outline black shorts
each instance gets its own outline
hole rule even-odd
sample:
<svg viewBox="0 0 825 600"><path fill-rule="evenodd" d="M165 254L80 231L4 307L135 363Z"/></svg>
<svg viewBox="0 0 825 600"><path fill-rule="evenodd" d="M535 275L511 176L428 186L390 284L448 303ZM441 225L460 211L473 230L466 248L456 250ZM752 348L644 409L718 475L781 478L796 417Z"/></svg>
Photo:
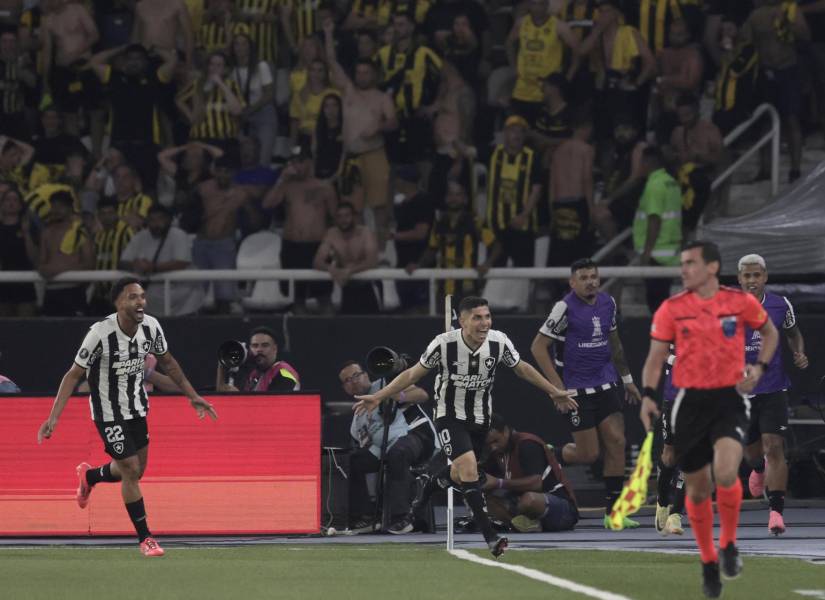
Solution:
<svg viewBox="0 0 825 600"><path fill-rule="evenodd" d="M484 449L489 428L474 423L470 423L449 417L443 417L436 420L435 424L442 447L447 458L452 460L470 451L474 452L478 461Z"/></svg>
<svg viewBox="0 0 825 600"><path fill-rule="evenodd" d="M762 434L772 434L784 436L788 427L788 415L789 399L786 391L779 391L774 393L759 394L749 399L751 407L751 417L746 442L747 446L760 440Z"/></svg>
<svg viewBox="0 0 825 600"><path fill-rule="evenodd" d="M578 404L578 409L568 413L572 431L582 431L595 427L612 414L623 411L618 387L613 387L606 390L599 390L591 394L578 394L574 398Z"/></svg>
<svg viewBox="0 0 825 600"><path fill-rule="evenodd" d="M149 444L149 436L146 418L136 418L120 422L94 422L103 441L106 453L116 460L124 459L134 455Z"/></svg>
<svg viewBox="0 0 825 600"><path fill-rule="evenodd" d="M674 401L670 422L675 456L677 464L684 473L692 473L711 463L713 459L713 446L718 439L729 436L743 444L749 423L749 413L746 402L733 387L716 389L684 389Z"/></svg>

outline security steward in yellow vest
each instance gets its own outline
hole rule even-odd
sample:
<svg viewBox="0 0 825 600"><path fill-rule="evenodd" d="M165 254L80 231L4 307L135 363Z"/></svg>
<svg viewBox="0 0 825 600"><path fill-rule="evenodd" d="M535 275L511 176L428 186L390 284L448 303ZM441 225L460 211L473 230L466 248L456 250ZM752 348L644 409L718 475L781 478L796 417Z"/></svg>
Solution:
<svg viewBox="0 0 825 600"><path fill-rule="evenodd" d="M493 152L489 163L487 201L487 224L501 245L502 251L496 262L496 266L506 266L508 258L512 258L515 267L533 267L535 261L534 254L537 225L537 205L542 192L539 156L530 148L524 145L528 126L526 120L522 116L514 115L505 120L504 143L497 146Z"/></svg>

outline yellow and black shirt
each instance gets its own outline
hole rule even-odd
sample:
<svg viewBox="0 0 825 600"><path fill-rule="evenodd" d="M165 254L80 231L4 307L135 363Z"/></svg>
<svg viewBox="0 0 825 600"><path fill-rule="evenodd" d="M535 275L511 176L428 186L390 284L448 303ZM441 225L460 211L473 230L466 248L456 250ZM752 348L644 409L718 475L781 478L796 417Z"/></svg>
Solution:
<svg viewBox="0 0 825 600"><path fill-rule="evenodd" d="M565 105L561 110L552 114L546 106L542 106L534 126L535 130L542 135L552 138L566 139L572 137L571 116L569 106Z"/></svg>
<svg viewBox="0 0 825 600"><path fill-rule="evenodd" d="M702 0L639 0L637 18L630 21L638 24L638 28L643 38L654 54L663 48L669 46L668 33L671 23L677 20L685 20L689 25L696 22L701 16L700 4Z"/></svg>
<svg viewBox="0 0 825 600"><path fill-rule="evenodd" d="M375 18L380 28L389 25L394 14L408 14L413 17L417 25L422 25L433 2L429 0L354 0L351 11L360 16L367 18Z"/></svg>
<svg viewBox="0 0 825 600"><path fill-rule="evenodd" d="M758 55L755 48L752 44L745 44L740 46L730 58L723 61L716 79L716 94L715 111L731 111L738 107L751 102L758 74Z"/></svg>
<svg viewBox="0 0 825 600"><path fill-rule="evenodd" d="M280 0L236 0L235 5L238 11L246 16L251 16L255 19L246 23L249 29L250 38L256 44L258 59L273 63L277 56L277 39L278 21L266 21L261 17L272 15L278 15Z"/></svg>
<svg viewBox="0 0 825 600"><path fill-rule="evenodd" d="M131 239L134 233L131 227L121 220L118 220L114 227L96 232L95 236L96 258L96 270L117 270L122 252Z"/></svg>
<svg viewBox="0 0 825 600"><path fill-rule="evenodd" d="M378 61L383 73L383 89L394 90L395 105L402 117L411 117L422 106L433 103L437 94L442 66L441 58L431 49L425 46L414 47L408 52L400 52L390 45L381 48L378 53Z"/></svg>
<svg viewBox="0 0 825 600"><path fill-rule="evenodd" d="M515 156L508 155L503 145L498 145L491 156L488 173L487 216L487 226L497 232L508 229L511 220L523 211L528 201L533 185L541 184L539 161L535 159L534 151L526 146ZM528 221L528 230L536 231L537 226L537 216L535 208Z"/></svg>
<svg viewBox="0 0 825 600"><path fill-rule="evenodd" d="M205 113L203 118L192 126L190 133L190 138L199 140L208 139L218 140L236 138L239 131L239 120L237 116L231 114L223 92L219 87L213 86L205 95L204 101L205 105ZM230 89L239 101L243 104L243 96L237 83L232 78L224 79L225 85Z"/></svg>
<svg viewBox="0 0 825 600"><path fill-rule="evenodd" d="M123 201L118 201L118 216L122 218L130 214L137 214L145 220L148 216L149 209L151 208L153 201L147 194L137 193Z"/></svg>
<svg viewBox="0 0 825 600"><path fill-rule="evenodd" d="M554 16L549 17L545 23L539 26L534 23L533 18L529 14L523 18L519 31L519 44L516 62L517 77L512 97L517 100L528 102L541 102L543 98L542 80L551 74L562 70L564 57L564 44L557 34L557 27L558 19Z"/></svg>
<svg viewBox="0 0 825 600"><path fill-rule="evenodd" d="M441 268L475 268L479 263L479 244L483 243L489 250L495 242L495 235L493 231L485 226L469 211L464 211L457 215L446 212L434 221L428 243L428 249L436 254L436 265ZM473 279L458 282L454 280L445 280L444 285L444 293L467 293L473 291L476 283ZM461 290L457 289L457 285L461 285Z"/></svg>
<svg viewBox="0 0 825 600"><path fill-rule="evenodd" d="M74 208L75 212L80 212L80 202L72 187L66 184L58 183L45 183L36 187L29 193L24 196L24 202L30 212L41 220L47 217L51 209L51 198L54 193L59 192L66 192L70 193L73 199Z"/></svg>
<svg viewBox="0 0 825 600"><path fill-rule="evenodd" d="M282 0L282 4L291 6L292 10L291 23L289 24L292 29L296 44L300 45L304 39L310 37L320 30L321 24L318 20L317 13L320 3L318 0Z"/></svg>

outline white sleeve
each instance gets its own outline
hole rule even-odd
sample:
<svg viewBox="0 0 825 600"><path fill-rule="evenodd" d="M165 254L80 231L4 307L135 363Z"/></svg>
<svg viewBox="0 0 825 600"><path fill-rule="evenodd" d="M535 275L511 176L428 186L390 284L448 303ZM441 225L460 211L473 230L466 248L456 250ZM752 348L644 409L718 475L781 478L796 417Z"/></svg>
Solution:
<svg viewBox="0 0 825 600"><path fill-rule="evenodd" d="M273 83L273 77L269 65L264 61L260 61L258 65L258 73L260 81L262 87Z"/></svg>
<svg viewBox="0 0 825 600"><path fill-rule="evenodd" d="M504 348L501 356L501 360L504 365L510 368L516 367L520 361L520 355L507 335L503 335L503 340Z"/></svg>
<svg viewBox="0 0 825 600"><path fill-rule="evenodd" d="M155 320L155 329L150 352L155 355L165 355L168 351L168 345L162 328L159 322Z"/></svg>
<svg viewBox="0 0 825 600"><path fill-rule="evenodd" d="M173 228L169 233L170 237L172 237L171 260L177 260L185 262L192 263L192 242L190 239L188 234L181 229Z"/></svg>
<svg viewBox="0 0 825 600"><path fill-rule="evenodd" d="M784 330L788 330L794 328L797 324L795 312L791 303L788 298L783 296L783 299L787 307L782 327Z"/></svg>
<svg viewBox="0 0 825 600"><path fill-rule="evenodd" d="M568 322L566 317L567 305L563 300L556 303L539 331L544 336L559 340L564 341Z"/></svg>
<svg viewBox="0 0 825 600"><path fill-rule="evenodd" d="M124 261L129 262L134 261L138 256L138 250L140 242L143 236L138 233L129 241L120 256L120 261Z"/></svg>
<svg viewBox="0 0 825 600"><path fill-rule="evenodd" d="M428 370L436 368L439 364L441 360L441 341L440 337L437 337L432 340L425 351L420 358L419 364Z"/></svg>
<svg viewBox="0 0 825 600"><path fill-rule="evenodd" d="M102 353L102 347L101 338L97 327L92 326L87 333L75 357L74 362L85 370L88 370L99 358Z"/></svg>

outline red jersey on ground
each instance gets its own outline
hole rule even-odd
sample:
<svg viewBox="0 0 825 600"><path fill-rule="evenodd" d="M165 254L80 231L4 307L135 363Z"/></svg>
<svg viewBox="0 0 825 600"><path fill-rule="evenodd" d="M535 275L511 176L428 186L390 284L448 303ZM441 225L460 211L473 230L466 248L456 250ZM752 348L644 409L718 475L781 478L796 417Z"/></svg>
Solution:
<svg viewBox="0 0 825 600"><path fill-rule="evenodd" d="M740 290L722 286L710 299L704 299L694 292L686 290L666 300L655 313L651 329L651 337L656 340L675 344L677 358L673 373L673 384L679 388L708 389L732 387L742 379L745 364L744 343L745 325L757 330L766 323L768 316L762 305L751 295Z"/></svg>

